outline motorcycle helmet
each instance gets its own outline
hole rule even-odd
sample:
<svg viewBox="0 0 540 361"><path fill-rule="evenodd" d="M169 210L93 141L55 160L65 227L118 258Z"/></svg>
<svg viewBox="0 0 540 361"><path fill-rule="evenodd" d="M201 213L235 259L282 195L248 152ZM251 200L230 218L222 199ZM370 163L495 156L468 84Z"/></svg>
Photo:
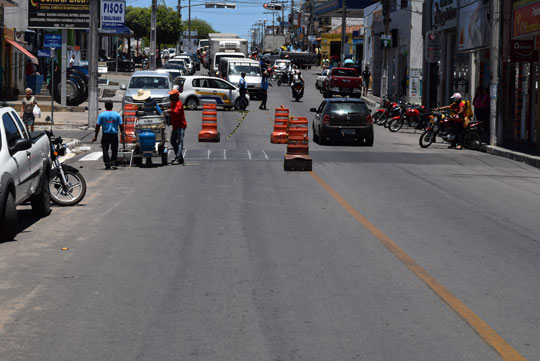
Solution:
<svg viewBox="0 0 540 361"><path fill-rule="evenodd" d="M454 102L460 101L462 97L460 93L455 93L449 98Z"/></svg>

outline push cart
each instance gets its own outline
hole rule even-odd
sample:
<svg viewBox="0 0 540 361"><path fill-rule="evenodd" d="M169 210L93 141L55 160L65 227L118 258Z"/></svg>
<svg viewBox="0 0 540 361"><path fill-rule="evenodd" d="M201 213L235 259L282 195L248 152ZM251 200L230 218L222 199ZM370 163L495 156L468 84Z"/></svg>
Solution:
<svg viewBox="0 0 540 361"><path fill-rule="evenodd" d="M159 114L139 116L135 123L135 135L136 139L135 143L135 147L133 151L133 161L137 166L141 166L143 163L143 159L146 158L146 164L152 164L152 157L160 157L163 166L167 165L168 161L168 150L166 146L166 121L164 116Z"/></svg>

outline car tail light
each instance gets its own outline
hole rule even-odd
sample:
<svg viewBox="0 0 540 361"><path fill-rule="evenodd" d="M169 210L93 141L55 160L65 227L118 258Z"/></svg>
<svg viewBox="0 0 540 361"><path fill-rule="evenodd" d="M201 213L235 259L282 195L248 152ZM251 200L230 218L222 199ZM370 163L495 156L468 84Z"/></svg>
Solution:
<svg viewBox="0 0 540 361"><path fill-rule="evenodd" d="M367 122L368 124L372 124L373 122L373 121L372 117L369 113L367 117Z"/></svg>
<svg viewBox="0 0 540 361"><path fill-rule="evenodd" d="M330 116L329 114L325 114L323 118L323 124L329 124L330 122Z"/></svg>

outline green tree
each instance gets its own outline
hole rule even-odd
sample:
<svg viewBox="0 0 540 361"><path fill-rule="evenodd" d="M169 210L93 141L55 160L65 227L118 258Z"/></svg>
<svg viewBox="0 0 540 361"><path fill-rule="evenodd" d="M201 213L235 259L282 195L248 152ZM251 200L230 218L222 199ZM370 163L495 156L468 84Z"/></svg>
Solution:
<svg viewBox="0 0 540 361"><path fill-rule="evenodd" d="M182 28L181 24L178 17L178 13L174 9L170 7L166 7L162 5L158 7L157 12L157 40L158 44L176 44L179 38Z"/></svg>
<svg viewBox="0 0 540 361"><path fill-rule="evenodd" d="M191 20L191 30L193 31L197 30L198 32L198 38L201 39L206 39L208 38L208 34L211 33L216 32L209 23L204 20L195 18ZM186 31L188 28L188 21L186 20L184 21L183 22L183 27Z"/></svg>
<svg viewBox="0 0 540 361"><path fill-rule="evenodd" d="M134 32L134 38L139 39L149 37L150 31L151 9L147 8L128 6L126 10L125 21L125 25L129 28Z"/></svg>

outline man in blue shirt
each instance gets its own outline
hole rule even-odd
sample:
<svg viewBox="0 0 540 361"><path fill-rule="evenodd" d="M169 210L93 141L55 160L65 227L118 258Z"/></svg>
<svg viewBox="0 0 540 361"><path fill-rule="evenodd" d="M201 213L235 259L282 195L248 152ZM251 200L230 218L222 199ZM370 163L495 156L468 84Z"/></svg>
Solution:
<svg viewBox="0 0 540 361"><path fill-rule="evenodd" d="M262 110L267 110L266 106L267 100L267 93L269 85L270 85L268 81L268 72L265 70L262 75L261 86L261 104L258 108Z"/></svg>
<svg viewBox="0 0 540 361"><path fill-rule="evenodd" d="M117 157L119 140L118 135L119 128L124 139L125 133L121 117L119 113L115 111L112 111L113 105L112 101L105 101L105 107L106 111L102 112L98 117L95 132L92 142L95 142L99 133L100 128L103 128L103 132L101 142L103 154L103 158L105 165L105 169L117 169ZM112 153L110 159L108 152L110 146Z"/></svg>

